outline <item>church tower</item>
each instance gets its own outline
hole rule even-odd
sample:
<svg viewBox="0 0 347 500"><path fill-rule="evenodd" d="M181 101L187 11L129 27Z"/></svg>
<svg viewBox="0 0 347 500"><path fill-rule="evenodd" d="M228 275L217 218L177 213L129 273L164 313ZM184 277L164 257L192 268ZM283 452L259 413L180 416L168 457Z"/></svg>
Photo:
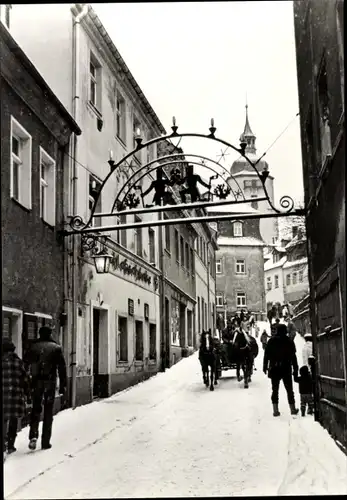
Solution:
<svg viewBox="0 0 347 500"><path fill-rule="evenodd" d="M235 190L241 189L247 199L261 197L265 196L263 187L261 182L253 168L244 157L239 157L232 165L230 171L231 176L228 180L229 185ZM251 128L248 115L248 106L246 103L246 117L244 129L240 137L240 141L247 143L245 154L252 162L256 162L259 158L256 148L256 137ZM260 219L260 233L266 244L274 244L278 237L278 227L277 218L271 219ZM272 210L267 201L251 202L252 207L262 212L271 212ZM274 178L269 174L265 185L271 201L274 202ZM265 167L269 167L268 163L261 159L256 168L261 172Z"/></svg>

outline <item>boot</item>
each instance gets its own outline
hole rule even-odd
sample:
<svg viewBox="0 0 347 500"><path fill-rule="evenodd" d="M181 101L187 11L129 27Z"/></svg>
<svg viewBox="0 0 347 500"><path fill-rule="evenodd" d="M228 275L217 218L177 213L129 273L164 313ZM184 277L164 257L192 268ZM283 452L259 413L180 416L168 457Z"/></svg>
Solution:
<svg viewBox="0 0 347 500"><path fill-rule="evenodd" d="M278 404L273 404L273 416L275 417L280 416L279 407L278 409Z"/></svg>
<svg viewBox="0 0 347 500"><path fill-rule="evenodd" d="M295 404L291 404L289 405L290 407L291 415L297 415L299 411L300 410L295 408Z"/></svg>
<svg viewBox="0 0 347 500"><path fill-rule="evenodd" d="M30 450L35 450L37 445L37 438L32 438L31 440L30 438L29 444L28 446Z"/></svg>
<svg viewBox="0 0 347 500"><path fill-rule="evenodd" d="M301 416L304 417L305 415L305 409L301 409Z"/></svg>

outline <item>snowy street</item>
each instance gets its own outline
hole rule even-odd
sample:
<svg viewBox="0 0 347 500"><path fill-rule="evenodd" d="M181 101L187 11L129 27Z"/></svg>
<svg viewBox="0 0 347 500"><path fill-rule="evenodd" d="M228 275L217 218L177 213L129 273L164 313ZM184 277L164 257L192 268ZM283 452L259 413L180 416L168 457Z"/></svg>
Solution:
<svg viewBox="0 0 347 500"><path fill-rule="evenodd" d="M28 447L28 427L19 434L16 442L17 452L8 457L4 465L4 486L6 499L130 497L292 495L347 494L347 460L326 431L311 417L291 416L283 387L280 391L280 417L273 418L270 397L270 380L262 373L262 349L260 348L252 383L247 391L236 379L234 371L225 372L215 391L211 392L204 387L197 353L147 381L111 397L76 409L63 411L54 418L52 450L29 452ZM303 340L296 335L299 366ZM296 405L300 404L296 387Z"/></svg>

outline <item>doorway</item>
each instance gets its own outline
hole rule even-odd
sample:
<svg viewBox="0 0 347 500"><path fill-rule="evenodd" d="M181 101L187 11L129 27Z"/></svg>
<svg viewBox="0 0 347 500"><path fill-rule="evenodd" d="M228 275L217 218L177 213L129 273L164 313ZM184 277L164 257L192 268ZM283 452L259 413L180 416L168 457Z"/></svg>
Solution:
<svg viewBox="0 0 347 500"><path fill-rule="evenodd" d="M170 368L170 343L171 345L170 338L170 313L169 300L166 296L165 301L165 331L164 336L165 334L164 343L164 354L165 358L164 363L166 368Z"/></svg>
<svg viewBox="0 0 347 500"><path fill-rule="evenodd" d="M180 310L179 308L180 314L179 328L180 336L180 345L181 347L185 347L186 343L186 307L184 304L180 303Z"/></svg>
<svg viewBox="0 0 347 500"><path fill-rule="evenodd" d="M100 397L100 375L99 368L100 346L100 310L93 307L93 398Z"/></svg>

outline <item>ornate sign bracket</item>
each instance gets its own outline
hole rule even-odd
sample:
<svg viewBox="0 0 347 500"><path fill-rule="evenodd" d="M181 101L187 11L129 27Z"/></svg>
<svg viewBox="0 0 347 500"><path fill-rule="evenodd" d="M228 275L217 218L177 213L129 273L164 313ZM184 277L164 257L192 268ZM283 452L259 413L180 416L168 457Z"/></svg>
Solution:
<svg viewBox="0 0 347 500"><path fill-rule="evenodd" d="M255 163L245 154L247 142L241 142L239 148L215 136L214 119L211 120L210 134L186 133L179 133L175 118L173 118L172 133L152 139L144 143L138 128L136 139L136 147L116 164L111 157L109 161L110 171L102 183L95 197L95 201L88 221L84 222L81 216L77 215L71 218L70 223L71 231L65 231L64 235L93 233L97 234L139 227L147 227L200 222L214 222L220 220L226 220L254 218L266 218L304 215L306 210L294 208L294 200L289 196L283 196L279 202L281 210L274 206L266 187L266 183L269 173L267 163L260 172L257 166L262 158L261 156ZM171 139L184 137L207 139L221 144L235 151L248 162L256 174L261 183L265 195L257 198L246 198L237 181L222 164L206 156L183 153L181 149L171 143ZM273 211L251 213L200 215L195 215L191 217L177 218L144 222L107 225L97 227L91 225L94 218L100 219L124 215L132 215L173 211L177 212L226 205L245 204L256 201L266 201ZM107 213L95 213L98 200L104 187L112 175L116 174L125 166L129 167L127 162L144 148L163 141L169 142L174 149L171 153L152 160L136 169L120 189L114 201L111 212ZM209 171L209 179L208 183L195 173L193 165L197 165ZM152 181L148 189L143 193L141 181L146 176L151 176ZM152 204L145 203L145 198L152 190L154 193ZM198 186L204 186L207 190L204 194L200 193ZM236 186L236 191L227 181L231 179ZM213 180L221 182L216 185L212 185ZM187 203L187 196L191 198ZM156 176L153 180L153 172ZM227 153L223 152L222 157Z"/></svg>

